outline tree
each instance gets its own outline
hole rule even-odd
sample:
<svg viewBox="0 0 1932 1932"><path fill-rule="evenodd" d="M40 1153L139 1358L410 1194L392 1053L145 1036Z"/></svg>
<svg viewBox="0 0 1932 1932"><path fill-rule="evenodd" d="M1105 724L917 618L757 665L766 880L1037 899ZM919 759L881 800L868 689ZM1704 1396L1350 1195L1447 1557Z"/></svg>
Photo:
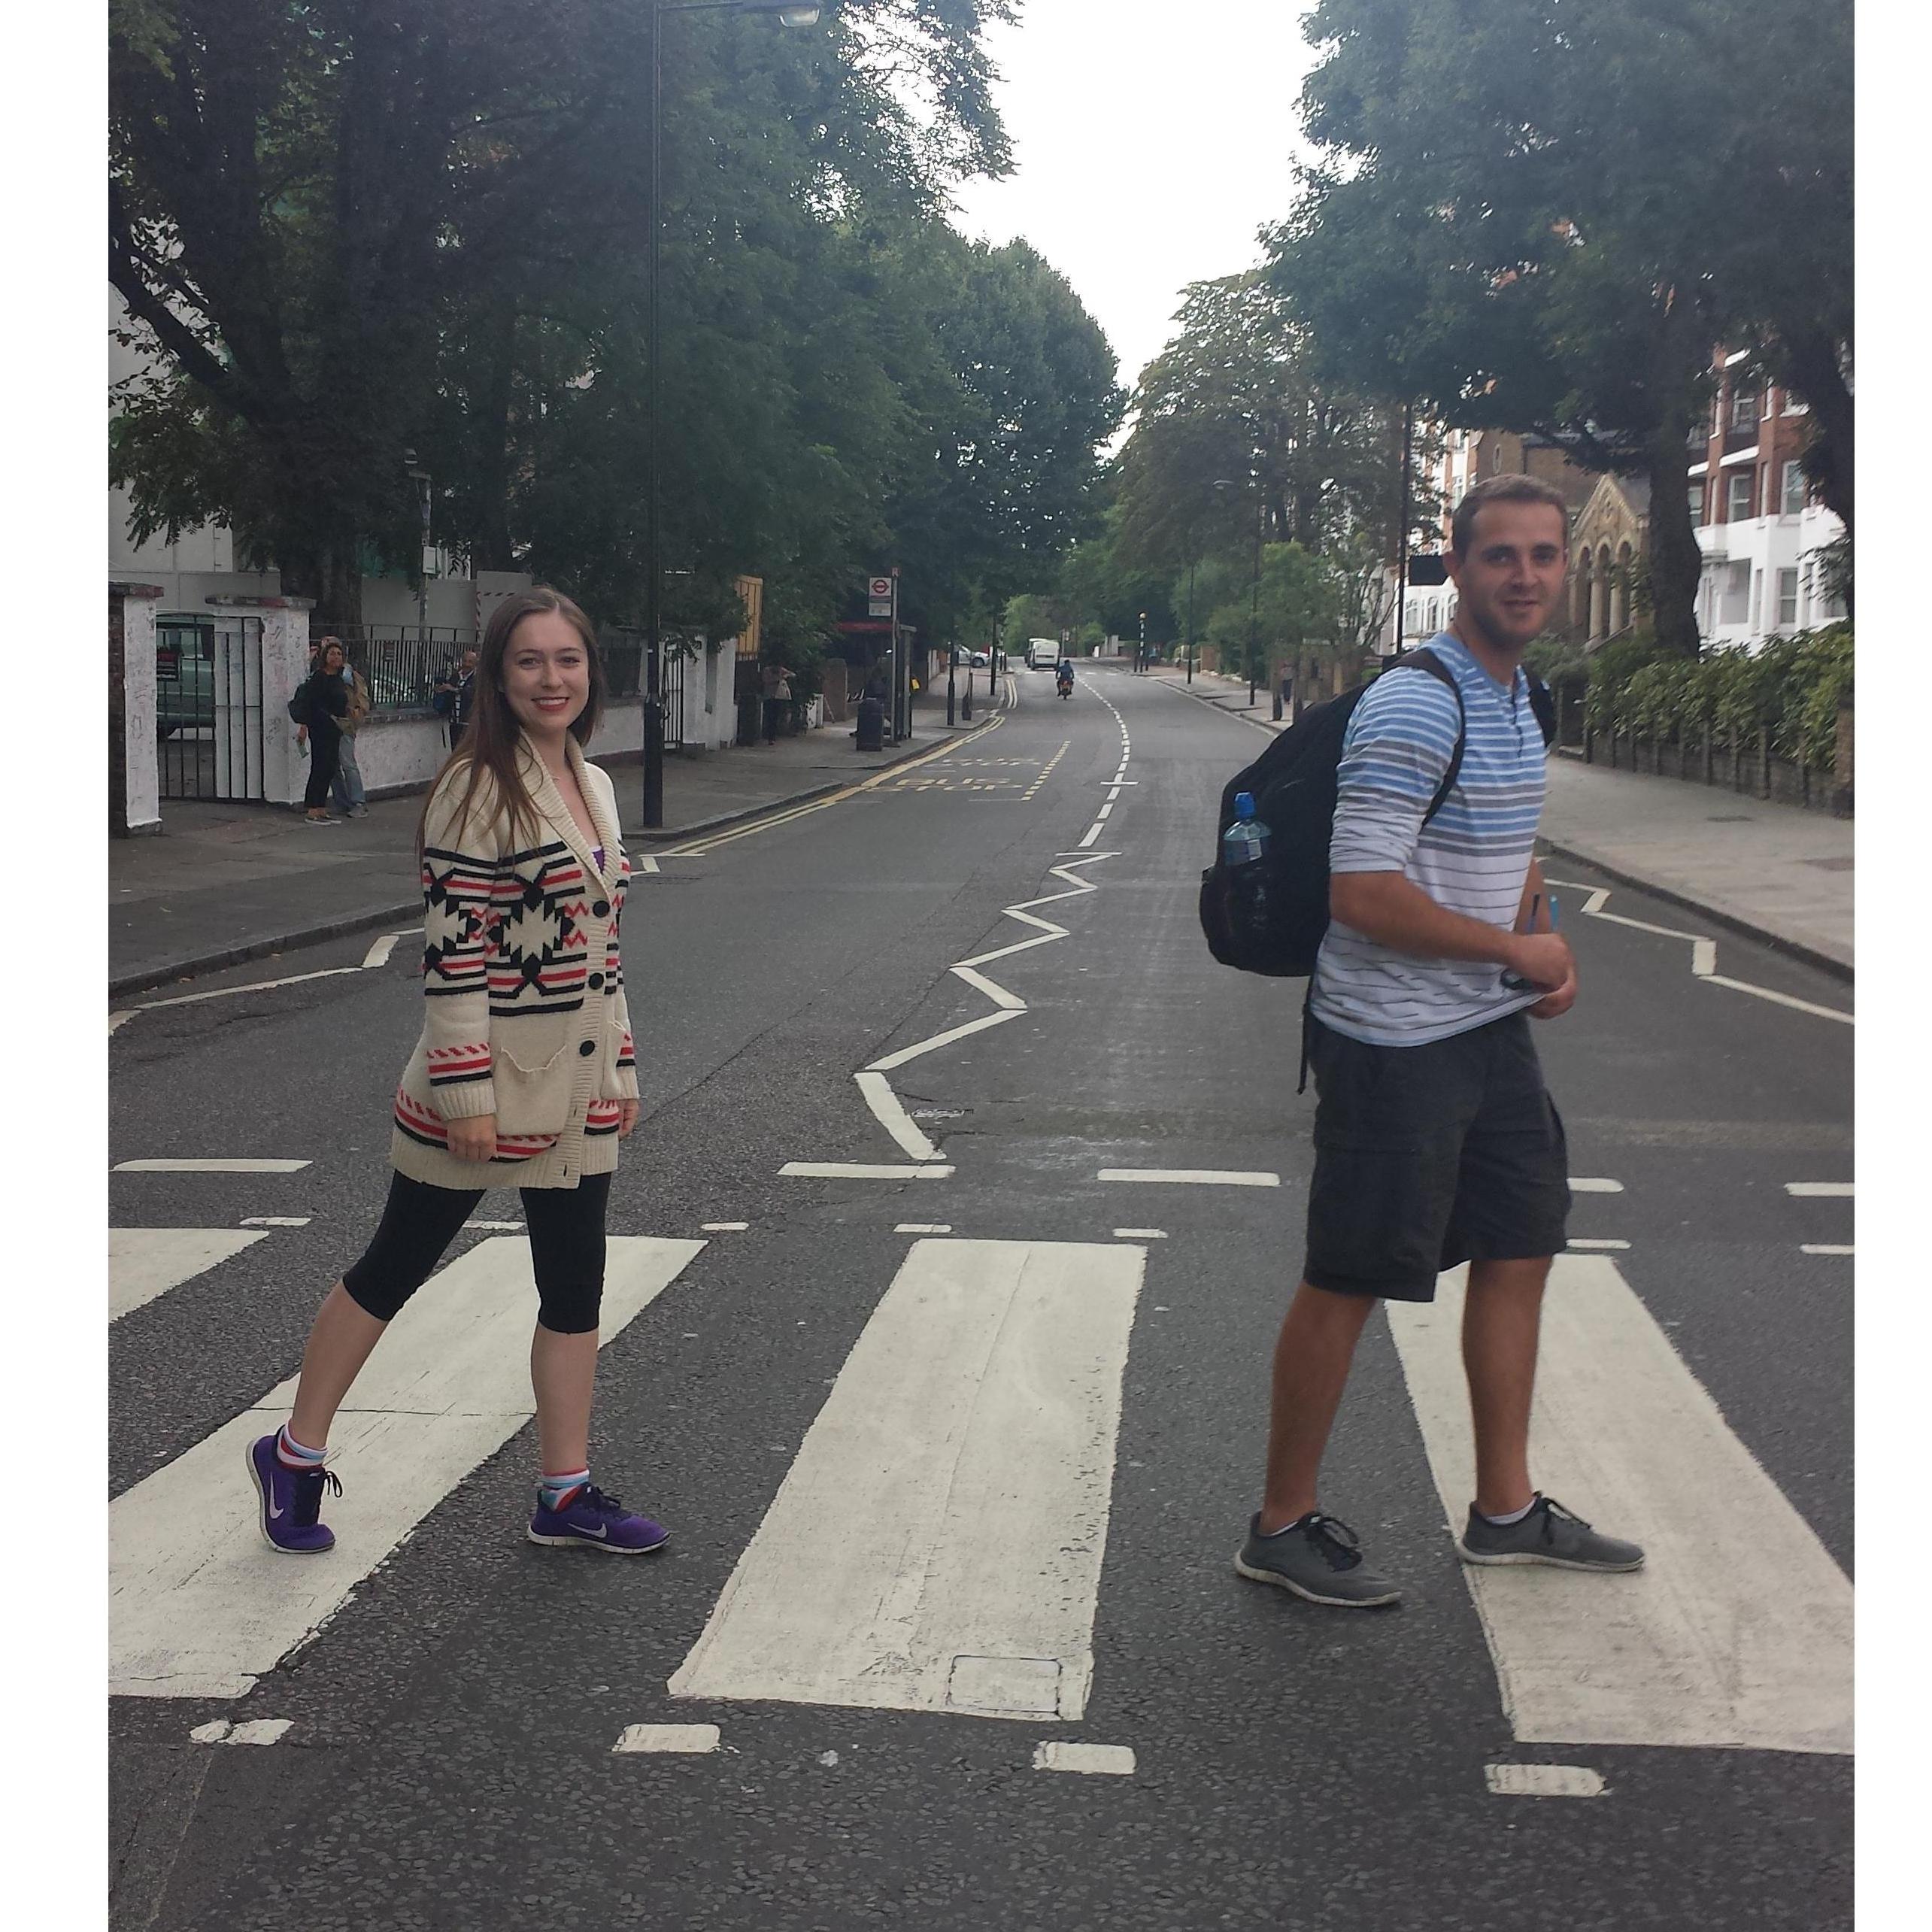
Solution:
<svg viewBox="0 0 1932 1932"><path fill-rule="evenodd" d="M1807 96L1813 56L1804 12L1791 0L1496 0L1476 9L1456 0L1322 0L1306 31L1327 53L1303 91L1304 122L1323 154L1273 247L1274 278L1309 326L1327 369L1374 392L1415 397L1454 424L1539 432L1560 441L1585 467L1646 474L1651 483L1651 584L1659 641L1690 654L1698 647L1694 605L1701 561L1689 517L1685 450L1707 392L1712 343L1772 309L1849 246L1849 234L1793 235L1776 224L1802 205L1830 227L1836 201L1836 83L1827 83L1821 108ZM1780 114L1821 133L1803 140L1795 180L1779 159ZM1823 37L1827 66L1837 62L1834 28Z"/></svg>

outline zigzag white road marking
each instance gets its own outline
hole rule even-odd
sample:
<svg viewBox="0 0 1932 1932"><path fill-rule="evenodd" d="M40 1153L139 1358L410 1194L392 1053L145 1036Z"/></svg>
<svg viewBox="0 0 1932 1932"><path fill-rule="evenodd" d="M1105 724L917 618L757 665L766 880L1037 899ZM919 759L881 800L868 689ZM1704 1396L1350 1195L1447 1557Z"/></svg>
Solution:
<svg viewBox="0 0 1932 1932"><path fill-rule="evenodd" d="M1711 937L1657 924L1603 909L1612 895L1608 889L1589 887L1579 882L1546 878L1546 884L1587 894L1580 909L1585 915L1659 936L1682 940L1692 946L1691 969L1694 976L1704 983L1744 993L1783 1006L1848 1025L1855 1024L1855 1015L1718 974L1716 969L1717 941Z"/></svg>
<svg viewBox="0 0 1932 1932"><path fill-rule="evenodd" d="M396 943L408 934L400 933L382 935L372 943L362 961L356 966L320 970L273 979L141 1002L132 1008L111 1012L108 1017L110 1036L140 1012L282 987L326 977L342 976L384 966Z"/></svg>

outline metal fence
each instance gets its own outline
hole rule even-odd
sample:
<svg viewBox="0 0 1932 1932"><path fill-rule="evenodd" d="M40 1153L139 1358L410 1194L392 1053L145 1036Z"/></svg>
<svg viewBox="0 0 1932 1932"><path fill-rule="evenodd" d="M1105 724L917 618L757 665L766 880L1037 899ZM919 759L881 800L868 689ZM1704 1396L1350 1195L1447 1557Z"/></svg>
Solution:
<svg viewBox="0 0 1932 1932"><path fill-rule="evenodd" d="M263 665L260 620L257 618L163 617L157 626L157 757L159 796L172 800L260 800L265 796L263 717Z"/></svg>
<svg viewBox="0 0 1932 1932"><path fill-rule="evenodd" d="M338 632L349 661L369 682L375 711L391 712L431 709L434 685L439 678L455 677L464 651L475 648L476 635L472 630L454 627L432 627L426 632L414 626L369 626Z"/></svg>

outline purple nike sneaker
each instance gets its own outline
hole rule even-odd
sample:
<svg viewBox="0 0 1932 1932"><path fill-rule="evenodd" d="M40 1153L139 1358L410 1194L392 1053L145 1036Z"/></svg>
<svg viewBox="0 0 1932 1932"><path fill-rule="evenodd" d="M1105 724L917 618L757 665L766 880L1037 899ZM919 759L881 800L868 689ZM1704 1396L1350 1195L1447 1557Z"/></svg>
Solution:
<svg viewBox="0 0 1932 1932"><path fill-rule="evenodd" d="M530 1541L544 1545L578 1545L616 1554L641 1554L658 1550L667 1542L669 1532L657 1522L625 1509L617 1498L587 1484L575 1491L561 1509L553 1510L544 1504L541 1494L527 1533Z"/></svg>
<svg viewBox="0 0 1932 1932"><path fill-rule="evenodd" d="M332 1548L335 1540L332 1531L318 1520L324 1485L338 1497L342 1486L333 1472L320 1465L311 1469L295 1469L283 1463L278 1454L276 1433L255 1439L247 1452L248 1468L260 1499L259 1528L265 1540L277 1551L290 1554L320 1554Z"/></svg>

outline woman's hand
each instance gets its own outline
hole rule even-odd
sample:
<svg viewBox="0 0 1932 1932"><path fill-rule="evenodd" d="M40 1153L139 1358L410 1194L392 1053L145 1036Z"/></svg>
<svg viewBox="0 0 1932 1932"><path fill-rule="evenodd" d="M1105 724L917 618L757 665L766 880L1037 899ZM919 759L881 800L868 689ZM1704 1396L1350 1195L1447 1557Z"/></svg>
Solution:
<svg viewBox="0 0 1932 1932"><path fill-rule="evenodd" d="M305 724L298 724L296 731L296 742L299 746L306 746L308 734L308 729Z"/></svg>
<svg viewBox="0 0 1932 1932"><path fill-rule="evenodd" d="M621 1101L617 1135L620 1140L629 1137L640 1116L641 1104L638 1099L627 1099Z"/></svg>
<svg viewBox="0 0 1932 1932"><path fill-rule="evenodd" d="M454 1119L446 1123L450 1151L459 1159L469 1162L485 1163L493 1158L496 1148L496 1121L494 1113Z"/></svg>

